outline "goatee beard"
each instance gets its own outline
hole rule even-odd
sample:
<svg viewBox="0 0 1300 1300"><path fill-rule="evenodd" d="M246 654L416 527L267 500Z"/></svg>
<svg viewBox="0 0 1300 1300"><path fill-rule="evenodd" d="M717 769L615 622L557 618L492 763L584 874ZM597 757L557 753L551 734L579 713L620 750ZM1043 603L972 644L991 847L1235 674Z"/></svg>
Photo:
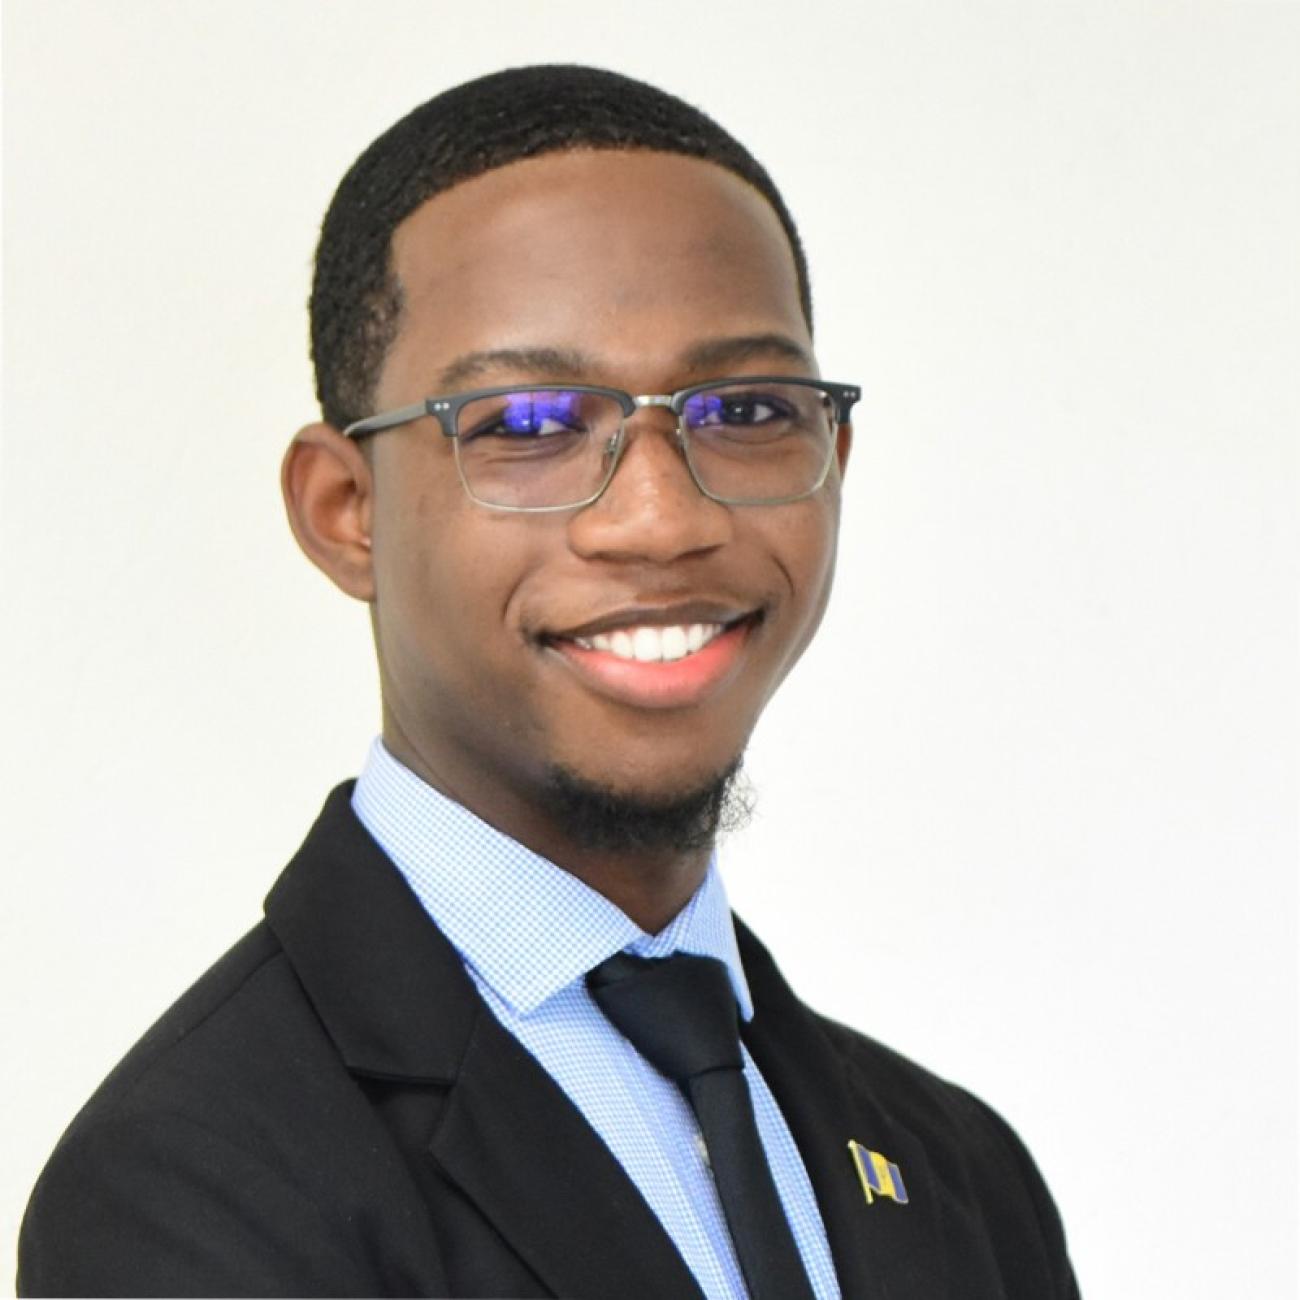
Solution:
<svg viewBox="0 0 1300 1300"><path fill-rule="evenodd" d="M739 830L750 821L753 810L752 790L741 774L742 758L738 758L727 769L702 786L687 791L649 797L621 792L580 776L560 766L549 769L546 792L557 821L576 843L588 849L612 853L654 853L711 850L720 834Z"/></svg>

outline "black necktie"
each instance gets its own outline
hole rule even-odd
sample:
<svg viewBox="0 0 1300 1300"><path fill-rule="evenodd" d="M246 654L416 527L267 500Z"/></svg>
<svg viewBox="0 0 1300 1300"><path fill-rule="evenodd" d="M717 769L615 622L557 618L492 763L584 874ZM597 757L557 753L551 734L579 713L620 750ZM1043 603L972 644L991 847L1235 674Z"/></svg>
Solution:
<svg viewBox="0 0 1300 1300"><path fill-rule="evenodd" d="M668 959L649 960L618 953L589 972L586 983L602 1012L655 1068L682 1087L699 1123L722 1206L752 1300L812 1300L813 1294L762 1148L743 1067L736 1000L725 964L714 959L679 952Z"/></svg>

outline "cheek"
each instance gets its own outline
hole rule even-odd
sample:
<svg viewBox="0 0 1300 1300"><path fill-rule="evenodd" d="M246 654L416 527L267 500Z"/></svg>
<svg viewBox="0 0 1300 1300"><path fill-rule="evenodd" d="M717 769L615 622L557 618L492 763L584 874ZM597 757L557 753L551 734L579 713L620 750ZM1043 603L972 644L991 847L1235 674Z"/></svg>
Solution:
<svg viewBox="0 0 1300 1300"><path fill-rule="evenodd" d="M462 558L464 530L456 516L459 506L430 476L411 473L377 491L372 541L376 579L375 618L382 656L390 672L422 675L456 653L455 643L474 614L468 599L471 593L468 575L474 571Z"/></svg>
<svg viewBox="0 0 1300 1300"><path fill-rule="evenodd" d="M385 583L392 598L404 604L441 595L466 571L458 552L472 543L473 526L449 446L438 434L422 427L395 434L387 443L376 443L375 490L373 535L380 600L385 596Z"/></svg>
<svg viewBox="0 0 1300 1300"><path fill-rule="evenodd" d="M535 543L517 517L485 511L468 500L457 481L450 484L436 479L432 484L411 481L378 511L374 537L376 568L376 619L387 640L384 649L404 663L407 673L441 689L470 695L494 689L484 682L499 681L508 661L514 665L523 639L514 620L515 594L538 562Z"/></svg>
<svg viewBox="0 0 1300 1300"><path fill-rule="evenodd" d="M451 541L456 534L447 525L450 504L443 495L424 485L377 497L373 539L377 577L377 600L381 610L385 605L413 613L421 605L440 598L444 586L454 579L458 567L451 562Z"/></svg>
<svg viewBox="0 0 1300 1300"><path fill-rule="evenodd" d="M769 545L788 586L788 624L785 630L785 649L781 673L782 678L806 648L820 624L830 596L836 559L839 514L837 496L829 496L801 504L783 517L773 520L773 529L769 534Z"/></svg>
<svg viewBox="0 0 1300 1300"><path fill-rule="evenodd" d="M790 514L775 521L776 529L771 542L772 549L789 581L795 604L802 614L820 613L827 600L835 563L839 519L838 496L827 493L806 503L799 503Z"/></svg>

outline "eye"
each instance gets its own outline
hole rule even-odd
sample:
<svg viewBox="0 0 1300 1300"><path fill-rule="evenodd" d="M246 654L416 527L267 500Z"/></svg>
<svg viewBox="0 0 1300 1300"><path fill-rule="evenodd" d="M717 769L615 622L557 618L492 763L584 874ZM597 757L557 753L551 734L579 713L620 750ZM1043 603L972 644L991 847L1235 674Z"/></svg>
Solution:
<svg viewBox="0 0 1300 1300"><path fill-rule="evenodd" d="M533 390L506 394L476 405L469 422L462 418L461 437L463 442L489 437L524 442L567 435L581 435L588 432L588 421L583 410L582 394L568 391Z"/></svg>
<svg viewBox="0 0 1300 1300"><path fill-rule="evenodd" d="M705 392L694 395L686 401L683 413L687 425L693 430L712 430L737 435L747 431L760 432L769 436L797 420L797 413L792 402L777 394L761 390L736 390L723 392Z"/></svg>

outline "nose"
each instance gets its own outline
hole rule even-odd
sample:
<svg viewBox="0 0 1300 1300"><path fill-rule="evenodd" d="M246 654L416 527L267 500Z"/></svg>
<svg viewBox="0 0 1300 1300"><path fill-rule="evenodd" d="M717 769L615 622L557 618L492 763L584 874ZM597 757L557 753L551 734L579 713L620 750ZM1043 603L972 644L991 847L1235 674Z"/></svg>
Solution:
<svg viewBox="0 0 1300 1300"><path fill-rule="evenodd" d="M676 419L669 410L644 409L626 421L622 454L609 485L598 500L577 513L569 521L569 540L574 552L584 557L666 564L689 555L709 551L726 543L732 536L733 519L730 509L706 497L694 483L679 447Z"/></svg>

